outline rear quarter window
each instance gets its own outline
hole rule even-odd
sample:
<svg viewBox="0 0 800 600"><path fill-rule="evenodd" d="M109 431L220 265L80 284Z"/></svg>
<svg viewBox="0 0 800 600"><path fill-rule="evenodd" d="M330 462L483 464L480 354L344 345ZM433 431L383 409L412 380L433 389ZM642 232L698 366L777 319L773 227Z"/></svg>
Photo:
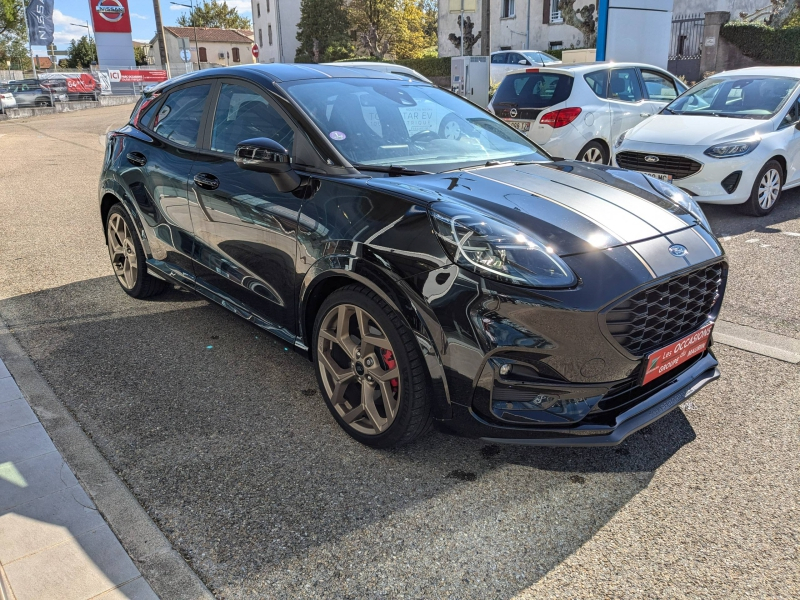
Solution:
<svg viewBox="0 0 800 600"><path fill-rule="evenodd" d="M545 108L565 101L569 98L573 83L573 76L557 73L526 72L522 73L509 74L504 78L495 95L493 104L510 103L529 108Z"/></svg>
<svg viewBox="0 0 800 600"><path fill-rule="evenodd" d="M608 70L601 70L603 71L598 71L584 75L584 79L594 94L601 98L606 98L607 94L607 88Z"/></svg>

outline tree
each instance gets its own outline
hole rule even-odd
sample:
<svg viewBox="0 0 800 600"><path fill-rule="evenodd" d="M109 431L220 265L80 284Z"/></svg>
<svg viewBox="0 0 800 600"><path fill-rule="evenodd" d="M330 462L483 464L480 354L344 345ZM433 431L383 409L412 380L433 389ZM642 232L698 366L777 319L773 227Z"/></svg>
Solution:
<svg viewBox="0 0 800 600"><path fill-rule="evenodd" d="M67 61L69 68L89 68L92 62L97 62L97 55L95 42L87 36L83 36L77 42L73 38L67 50L68 54Z"/></svg>
<svg viewBox="0 0 800 600"><path fill-rule="evenodd" d="M595 4L589 4L577 10L574 7L576 0L559 0L558 7L562 14L562 17L565 23L579 30L583 36L582 46L586 48L591 48L596 46L597 31L596 30L596 14Z"/></svg>
<svg viewBox="0 0 800 600"><path fill-rule="evenodd" d="M430 46L436 44L436 37L431 38L426 32L425 14L423 10L423 2L416 0L400 0L399 4L398 25L392 49L395 56L400 59L420 58Z"/></svg>
<svg viewBox="0 0 800 600"><path fill-rule="evenodd" d="M148 65L148 60L146 54L145 48L142 46L134 46L134 52L135 64L139 66Z"/></svg>
<svg viewBox="0 0 800 600"><path fill-rule="evenodd" d="M482 36L482 32L480 32L476 35L473 34L474 24L468 15L464 19L463 31L464 43L464 55L471 56L474 45L479 41ZM461 36L450 32L448 39L455 45L457 49L461 49ZM461 30L461 16L459 15L457 19L457 24L459 28L459 33Z"/></svg>
<svg viewBox="0 0 800 600"><path fill-rule="evenodd" d="M12 35L5 33L0 36L0 68L6 68L7 61L11 61L11 67L20 70L29 70L32 65L28 52L27 39L24 35L22 36Z"/></svg>
<svg viewBox="0 0 800 600"><path fill-rule="evenodd" d="M314 62L328 62L353 56L353 50L351 41L348 35L350 24L344 0L302 0L296 40L301 43L296 52L296 59L307 60Z"/></svg>
<svg viewBox="0 0 800 600"><path fill-rule="evenodd" d="M25 30L24 17L24 8L22 0L0 0L0 34L11 33L15 33L18 35L24 35Z"/></svg>
<svg viewBox="0 0 800 600"><path fill-rule="evenodd" d="M349 7L350 22L355 31L355 35L360 50L370 56L382 59L389 52L400 24L400 12L398 8L399 0L351 0Z"/></svg>
<svg viewBox="0 0 800 600"><path fill-rule="evenodd" d="M185 27L202 27L249 30L252 27L250 19L239 15L236 8L229 8L226 1L220 2L217 0L203 0L203 3L195 5L194 9L189 16L185 15L181 15L177 20L178 26Z"/></svg>

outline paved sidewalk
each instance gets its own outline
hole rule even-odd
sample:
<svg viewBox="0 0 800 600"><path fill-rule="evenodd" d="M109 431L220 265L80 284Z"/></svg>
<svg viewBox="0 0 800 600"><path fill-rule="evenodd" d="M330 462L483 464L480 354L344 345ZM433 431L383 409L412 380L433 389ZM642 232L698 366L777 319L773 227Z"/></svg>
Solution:
<svg viewBox="0 0 800 600"><path fill-rule="evenodd" d="M94 598L105 600L148 600L157 598L70 469L37 418L4 364L0 360L0 600L80 600Z"/></svg>

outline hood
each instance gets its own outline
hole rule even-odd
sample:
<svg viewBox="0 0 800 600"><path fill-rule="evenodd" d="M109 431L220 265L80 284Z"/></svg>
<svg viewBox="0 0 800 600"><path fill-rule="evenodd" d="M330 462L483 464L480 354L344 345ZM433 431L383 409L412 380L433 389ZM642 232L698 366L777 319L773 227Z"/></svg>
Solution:
<svg viewBox="0 0 800 600"><path fill-rule="evenodd" d="M553 248L558 255L565 256L593 251L600 247L615 247L653 238L694 226L695 219L672 202L656 193L641 173L573 161L516 166L498 166L410 177L374 178L367 185L387 191L414 197L429 204L434 211L439 203L449 203L447 210L457 210L458 206L470 207L488 216L494 216L537 238Z"/></svg>
<svg viewBox="0 0 800 600"><path fill-rule="evenodd" d="M625 141L673 145L709 146L719 143L748 138L758 133L765 133L773 129L771 121L709 116L694 116L659 114L645 120L627 132Z"/></svg>

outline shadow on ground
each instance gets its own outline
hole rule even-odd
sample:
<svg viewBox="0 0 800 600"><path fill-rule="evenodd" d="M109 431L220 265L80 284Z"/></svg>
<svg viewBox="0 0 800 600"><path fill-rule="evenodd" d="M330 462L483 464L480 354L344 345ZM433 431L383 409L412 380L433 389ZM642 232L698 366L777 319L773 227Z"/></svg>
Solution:
<svg viewBox="0 0 800 600"><path fill-rule="evenodd" d="M744 234L749 232L766 234L771 233L777 233L781 231L780 225L786 222L800 218L800 189L792 189L783 193L772 213L764 217L743 216L739 206L700 204L711 224L714 233L720 237Z"/></svg>
<svg viewBox="0 0 800 600"><path fill-rule="evenodd" d="M396 451L375 451L355 443L338 428L322 402L310 362L237 317L186 292L173 291L150 303L129 299L111 277L103 277L0 301L0 314L52 387L172 542L219 597L304 597L327 598L438 597L481 598L508 597L527 587L577 549L649 482L655 469L695 436L688 422L679 410L613 449L543 449L500 446L433 433L413 445Z"/></svg>

